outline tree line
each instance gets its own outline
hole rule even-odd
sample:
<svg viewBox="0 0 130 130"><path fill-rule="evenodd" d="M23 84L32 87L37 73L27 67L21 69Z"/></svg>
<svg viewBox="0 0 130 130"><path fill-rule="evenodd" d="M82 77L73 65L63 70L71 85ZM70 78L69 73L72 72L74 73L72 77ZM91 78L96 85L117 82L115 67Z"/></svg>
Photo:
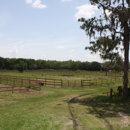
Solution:
<svg viewBox="0 0 130 130"><path fill-rule="evenodd" d="M112 70L118 71L122 71L123 63L123 61L120 61L120 60L114 63L109 62L100 63L96 61L91 62L85 61L86 62L77 61L67 60L69 61L64 61L48 60L40 60L42 59L37 60L33 59L17 58L6 58L0 57L0 69L15 70L20 70L18 71L23 72L25 70L30 70L43 69L47 69L64 70L62 69L71 70L78 70L95 71L107 71L111 69Z"/></svg>

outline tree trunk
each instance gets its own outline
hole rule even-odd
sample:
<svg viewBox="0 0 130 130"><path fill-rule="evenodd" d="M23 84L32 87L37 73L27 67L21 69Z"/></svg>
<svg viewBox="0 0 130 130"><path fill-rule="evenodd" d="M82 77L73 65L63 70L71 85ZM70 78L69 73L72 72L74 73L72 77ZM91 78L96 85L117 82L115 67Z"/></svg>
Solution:
<svg viewBox="0 0 130 130"><path fill-rule="evenodd" d="M125 27L124 30L124 35L125 33L124 38L124 44L123 42L124 46L124 73L123 80L124 78L123 85L123 101L127 101L128 97L128 82L129 78L128 80L128 75L129 67L128 69L129 63L129 29L127 23L126 23L124 27Z"/></svg>

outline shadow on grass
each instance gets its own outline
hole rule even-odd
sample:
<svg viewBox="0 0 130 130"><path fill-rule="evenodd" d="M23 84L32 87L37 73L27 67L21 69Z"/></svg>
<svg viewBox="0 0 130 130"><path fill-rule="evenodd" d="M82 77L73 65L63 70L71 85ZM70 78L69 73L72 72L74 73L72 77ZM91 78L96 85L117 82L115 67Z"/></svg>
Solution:
<svg viewBox="0 0 130 130"><path fill-rule="evenodd" d="M88 113L94 114L98 113L98 117L117 117L126 116L130 116L130 99L127 103L123 103L122 101L122 97L118 97L114 96L111 100L109 96L106 96L102 95L93 97L85 95L81 95L76 97L75 97L68 101L69 104L73 103L77 103L81 105L88 106L87 109Z"/></svg>

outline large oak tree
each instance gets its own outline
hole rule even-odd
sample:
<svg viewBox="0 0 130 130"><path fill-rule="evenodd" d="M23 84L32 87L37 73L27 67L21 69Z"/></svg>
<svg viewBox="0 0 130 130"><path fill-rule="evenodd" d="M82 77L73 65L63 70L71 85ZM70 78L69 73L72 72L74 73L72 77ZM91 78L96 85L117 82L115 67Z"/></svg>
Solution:
<svg viewBox="0 0 130 130"><path fill-rule="evenodd" d="M123 100L126 101L127 101L128 97L128 73L129 67L128 69L129 61L129 53L130 27L130 0L89 0L92 5L94 5L98 6L99 9L102 9L103 13L104 14L99 17L94 17L86 20L85 18L82 18L78 20L83 23L81 27L85 31L88 36L95 38L95 35L96 37L97 33L100 33L100 36L104 36L105 37L109 35L109 37L116 48L117 43L119 43L123 45L124 53L124 64L123 89ZM109 14L107 13L108 11L109 13Z"/></svg>

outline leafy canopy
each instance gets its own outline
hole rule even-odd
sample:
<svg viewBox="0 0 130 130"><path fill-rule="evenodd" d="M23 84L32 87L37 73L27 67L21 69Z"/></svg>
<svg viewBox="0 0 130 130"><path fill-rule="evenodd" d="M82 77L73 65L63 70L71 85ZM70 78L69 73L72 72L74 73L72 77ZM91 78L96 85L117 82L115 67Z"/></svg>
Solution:
<svg viewBox="0 0 130 130"><path fill-rule="evenodd" d="M81 27L81 29L85 30L86 34L90 37L96 38L96 36L98 33L103 37L108 37L111 39L111 43L113 43L116 48L118 44L121 45L121 44L123 45L124 55L124 74L123 79L124 77L123 84L123 99L125 102L128 98L128 80L129 60L129 53L130 35L130 0L88 0L90 1L92 5L94 5L98 6L99 9L102 9L103 13L99 18L94 17L87 20L86 21L84 17L78 20L83 23ZM114 48L110 46L110 50Z"/></svg>

